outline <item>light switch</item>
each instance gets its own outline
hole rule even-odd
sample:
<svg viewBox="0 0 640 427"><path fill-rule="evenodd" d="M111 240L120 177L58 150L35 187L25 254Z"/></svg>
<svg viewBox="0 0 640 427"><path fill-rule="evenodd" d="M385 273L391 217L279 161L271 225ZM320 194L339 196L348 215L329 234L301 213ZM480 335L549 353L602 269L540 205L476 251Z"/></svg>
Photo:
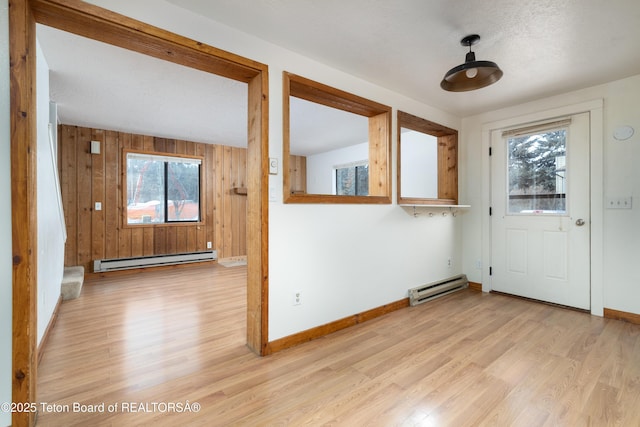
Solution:
<svg viewBox="0 0 640 427"><path fill-rule="evenodd" d="M95 211L101 211L102 209L102 207L101 202L95 202Z"/></svg>
<svg viewBox="0 0 640 427"><path fill-rule="evenodd" d="M632 209L632 197L608 197L604 206L608 209Z"/></svg>

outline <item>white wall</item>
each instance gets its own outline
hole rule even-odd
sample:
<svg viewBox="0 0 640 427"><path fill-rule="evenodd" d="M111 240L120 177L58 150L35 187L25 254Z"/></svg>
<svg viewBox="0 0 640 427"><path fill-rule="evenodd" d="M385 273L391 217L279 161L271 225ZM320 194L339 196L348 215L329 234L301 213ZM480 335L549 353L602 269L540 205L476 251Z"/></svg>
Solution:
<svg viewBox="0 0 640 427"><path fill-rule="evenodd" d="M0 236L4 236L0 245L0 402L11 402L12 391L11 387L12 357L12 288L11 201L10 152L10 94L8 27L8 0L0 0L0 206L4 206L0 211ZM0 411L0 426L7 426L11 424L11 414Z"/></svg>
<svg viewBox="0 0 640 427"><path fill-rule="evenodd" d="M65 231L60 217L61 213L58 202L58 188L56 184L58 178L55 168L53 153L55 150L50 143L49 136L50 111L49 92L49 68L38 42L36 47L37 65L37 224L38 233L37 286L37 293L38 297L37 308L38 329L37 342L40 343L53 314L61 292L61 283L64 265L64 235ZM53 126L57 125L54 120Z"/></svg>
<svg viewBox="0 0 640 427"><path fill-rule="evenodd" d="M417 131L404 131L401 136L401 160L402 166L401 171L402 197L409 198L427 198L438 199L438 141L437 137Z"/></svg>
<svg viewBox="0 0 640 427"><path fill-rule="evenodd" d="M407 288L439 279L461 272L460 217L426 216L416 218L408 211L396 205L282 205L282 175L270 176L269 184L278 198L269 205L269 339L273 340L407 297ZM269 156L279 158L282 165L282 72L286 70L458 130L461 121L454 116L372 84L225 26L185 11L170 4L147 0L134 2L124 1L91 0L91 2L168 30L267 64L269 68ZM293 293L297 290L302 292L303 304L292 306ZM393 113L393 158L395 163L396 117ZM446 267L448 257L453 257L453 268Z"/></svg>
<svg viewBox="0 0 640 427"><path fill-rule="evenodd" d="M626 210L607 209L603 206L596 206L590 215L603 218L601 228L593 231L603 236L603 247L592 256L592 266L601 267L602 273L592 277L592 282L601 281L604 307L631 313L640 314L640 271L636 265L640 255L640 169L637 165L640 157L640 75L606 84L496 111L464 119L461 133L460 170L461 197L470 203L473 208L463 217L463 231L464 235L463 254L464 264L462 268L472 281L482 281L481 271L476 268L476 263L483 255L482 215L488 208L488 201L482 198L488 179L480 161L487 153L482 152L482 128L484 124L600 99L604 100L604 159L594 158L592 164L592 187L604 186L604 201L609 197L633 197L633 208ZM622 142L613 139L614 128L621 125L631 125L637 130L632 138ZM598 172L598 166L605 168L603 173Z"/></svg>
<svg viewBox="0 0 640 427"><path fill-rule="evenodd" d="M335 194L335 167L353 162L363 161L368 162L369 152L369 143L363 143L326 152L308 156L306 165L307 171L307 193L312 194Z"/></svg>

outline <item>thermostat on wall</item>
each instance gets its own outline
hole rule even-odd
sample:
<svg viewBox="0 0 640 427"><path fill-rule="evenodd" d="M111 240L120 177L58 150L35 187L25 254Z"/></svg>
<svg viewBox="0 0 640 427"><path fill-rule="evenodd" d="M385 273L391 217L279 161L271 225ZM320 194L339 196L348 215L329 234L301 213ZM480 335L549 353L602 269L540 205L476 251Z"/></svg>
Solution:
<svg viewBox="0 0 640 427"><path fill-rule="evenodd" d="M630 126L619 126L614 130L613 135L614 138L619 141L623 141L629 139L634 133L634 128Z"/></svg>

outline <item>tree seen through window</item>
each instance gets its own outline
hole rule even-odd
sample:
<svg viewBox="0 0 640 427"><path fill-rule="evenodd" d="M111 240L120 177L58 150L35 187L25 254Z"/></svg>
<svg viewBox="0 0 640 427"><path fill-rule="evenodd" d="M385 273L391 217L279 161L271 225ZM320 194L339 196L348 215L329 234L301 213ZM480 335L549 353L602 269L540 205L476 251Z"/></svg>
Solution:
<svg viewBox="0 0 640 427"><path fill-rule="evenodd" d="M564 212L566 208L566 129L551 131L509 138L507 142L508 146L508 162L509 184L508 189L510 213L525 213L529 211L543 212L547 211Z"/></svg>
<svg viewBox="0 0 640 427"><path fill-rule="evenodd" d="M195 222L200 221L200 174L201 160L194 158L183 158L135 153L127 153L127 224L152 223L183 222Z"/></svg>

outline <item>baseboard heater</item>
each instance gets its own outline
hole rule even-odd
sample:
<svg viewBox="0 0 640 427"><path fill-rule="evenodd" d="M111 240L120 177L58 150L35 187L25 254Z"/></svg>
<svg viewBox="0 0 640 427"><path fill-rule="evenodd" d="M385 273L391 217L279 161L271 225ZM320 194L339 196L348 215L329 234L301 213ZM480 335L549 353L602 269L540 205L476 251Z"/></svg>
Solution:
<svg viewBox="0 0 640 427"><path fill-rule="evenodd" d="M420 286L415 288L409 289L410 305L414 306L457 291L468 287L468 281L466 275L462 274L439 281Z"/></svg>
<svg viewBox="0 0 640 427"><path fill-rule="evenodd" d="M102 272L131 269L158 266L182 264L217 260L217 250L209 251L147 256L125 258L94 260L94 272Z"/></svg>

